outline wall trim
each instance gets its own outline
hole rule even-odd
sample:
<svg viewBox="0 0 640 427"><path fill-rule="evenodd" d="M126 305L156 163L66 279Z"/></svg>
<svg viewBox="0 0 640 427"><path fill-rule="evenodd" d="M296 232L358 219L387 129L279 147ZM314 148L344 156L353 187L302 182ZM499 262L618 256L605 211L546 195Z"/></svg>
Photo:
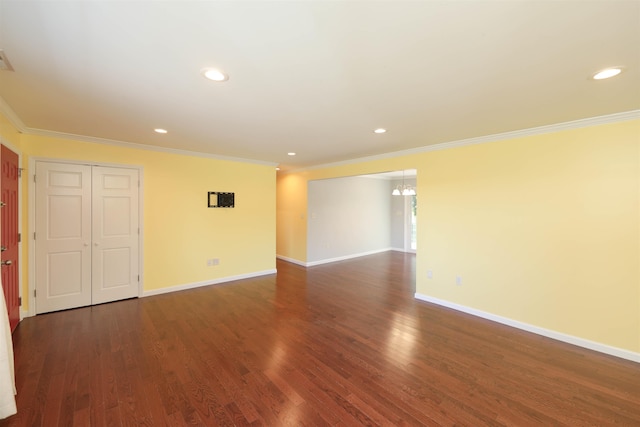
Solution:
<svg viewBox="0 0 640 427"><path fill-rule="evenodd" d="M313 170L397 157L470 145L536 135L605 124L640 119L640 110L629 111L553 124L513 131L440 143L404 150L357 158L283 171L284 174ZM69 139L85 142L112 145L144 150L191 156L271 166L275 167L279 163L249 159L185 150L153 146L149 145L65 133L27 127L15 113L2 97L0 97L0 110L21 133L26 134Z"/></svg>
<svg viewBox="0 0 640 427"><path fill-rule="evenodd" d="M406 156L452 148L518 138L562 131L625 121L640 119L640 110L632 110L630 111L595 117L576 120L554 124L519 130L440 143L404 150L357 158L284 171L282 173L296 173L318 169L342 166L372 161Z"/></svg>
<svg viewBox="0 0 640 427"><path fill-rule="evenodd" d="M281 260L299 265L305 267L310 267L318 265L341 261L359 257L371 255L384 252L393 251L397 251L405 253L416 253L413 251L406 251L401 248L393 248L389 247L389 248L380 249L366 252L347 255L339 257L309 262L305 262L295 259L287 257L280 255L276 255L276 258Z"/></svg>
<svg viewBox="0 0 640 427"><path fill-rule="evenodd" d="M551 330L497 315L469 307L415 292L415 298L419 300L435 304L486 319L529 332L595 351L635 362L640 364L640 353L635 352L611 346L574 336Z"/></svg>
<svg viewBox="0 0 640 427"><path fill-rule="evenodd" d="M417 251L412 249L396 248L390 248L391 251L401 252L403 253L412 254L416 254L417 252Z"/></svg>
<svg viewBox="0 0 640 427"><path fill-rule="evenodd" d="M25 125L22 121L13 110L1 96L0 98L0 111L19 132L24 133L25 129L27 129Z"/></svg>
<svg viewBox="0 0 640 427"><path fill-rule="evenodd" d="M12 125L20 132L27 135L33 135L74 140L84 142L124 147L128 148L182 155L237 162L263 165L276 167L279 163L252 159L239 158L230 156L218 155L196 151L168 148L136 143L101 138L40 129L27 127L2 97L0 97L0 113L4 114Z"/></svg>
<svg viewBox="0 0 640 427"><path fill-rule="evenodd" d="M241 158L180 149L161 147L144 144L107 139L66 133L39 129L31 128L27 128L23 133L31 135L68 139L84 142L114 146L118 146L126 148L167 153L173 154L212 159L271 166L275 167L279 163L258 160Z"/></svg>
<svg viewBox="0 0 640 427"><path fill-rule="evenodd" d="M299 265L305 267L308 265L304 262L293 258L286 257L281 255L276 255L276 258L284 261Z"/></svg>
<svg viewBox="0 0 640 427"><path fill-rule="evenodd" d="M309 267L324 264L356 258L375 254L392 250L392 248L388 247L386 248L359 253L342 256L338 257L325 259L316 261L308 262L305 265Z"/></svg>
<svg viewBox="0 0 640 427"><path fill-rule="evenodd" d="M215 285L243 279L252 278L266 275L277 274L277 269L269 269L255 272L232 276L209 280L178 285L146 291L142 293L141 297L146 297L191 289L213 285Z"/></svg>

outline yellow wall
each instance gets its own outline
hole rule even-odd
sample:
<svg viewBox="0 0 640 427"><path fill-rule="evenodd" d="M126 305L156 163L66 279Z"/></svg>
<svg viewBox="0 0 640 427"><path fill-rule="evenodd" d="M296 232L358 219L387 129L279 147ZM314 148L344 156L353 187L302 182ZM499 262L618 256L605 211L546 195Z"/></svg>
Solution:
<svg viewBox="0 0 640 427"><path fill-rule="evenodd" d="M0 137L3 142L7 143L15 148L20 149L20 134L17 130L9 121L4 115L0 113Z"/></svg>
<svg viewBox="0 0 640 427"><path fill-rule="evenodd" d="M639 254L638 187L640 180L638 153L640 142L638 121L587 128L429 153L419 174L419 257L417 275L417 292L541 327L636 352L640 350L640 320L638 258ZM455 276L462 276L463 286L455 286ZM433 280L426 279L426 270L433 270Z"/></svg>
<svg viewBox="0 0 640 427"><path fill-rule="evenodd" d="M306 181L316 179L411 168L417 169L418 207L418 236L416 293L583 339L634 352L640 351L640 120L630 121L424 153L415 155L278 176L278 206L289 206L295 196L305 200L305 206L297 205L295 210L306 217ZM278 240L278 254L305 262L306 228L304 235L298 235L295 226L278 217L278 233L294 240L283 244ZM293 180L300 193L284 191L287 183ZM462 277L462 286L455 285L456 276ZM427 270L433 271L433 279L427 279Z"/></svg>
<svg viewBox="0 0 640 427"><path fill-rule="evenodd" d="M142 166L143 182L143 276L144 290L149 291L275 270L275 169L271 166L166 153L126 147L31 135L20 135L19 144L22 150L23 168L29 168L29 158L65 159L87 162ZM235 191L235 209L207 208L207 191ZM28 309L28 251L29 239L23 239L23 310ZM23 175L23 235L31 235L33 230L28 230L28 188L26 175L33 176L33 170ZM206 265L207 258L219 258L220 264L211 268ZM6 140L11 133L3 128L0 136Z"/></svg>
<svg viewBox="0 0 640 427"><path fill-rule="evenodd" d="M295 175L287 175L277 180L276 199L277 224L276 253L297 260L306 260L307 230L306 222L307 200L307 181L302 177Z"/></svg>

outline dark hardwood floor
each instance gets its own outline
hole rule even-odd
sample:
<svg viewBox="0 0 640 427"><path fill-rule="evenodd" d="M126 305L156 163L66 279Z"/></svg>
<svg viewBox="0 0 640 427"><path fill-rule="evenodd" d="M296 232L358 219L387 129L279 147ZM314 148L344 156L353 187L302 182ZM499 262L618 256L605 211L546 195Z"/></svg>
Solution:
<svg viewBox="0 0 640 427"><path fill-rule="evenodd" d="M414 299L414 255L391 252L306 269L278 260L276 275L174 293L25 318L14 333L18 396L18 414L0 422L0 426L172 426L191 425L222 426L241 425L290 426L414 425L517 426L640 426L640 365L565 344Z"/></svg>

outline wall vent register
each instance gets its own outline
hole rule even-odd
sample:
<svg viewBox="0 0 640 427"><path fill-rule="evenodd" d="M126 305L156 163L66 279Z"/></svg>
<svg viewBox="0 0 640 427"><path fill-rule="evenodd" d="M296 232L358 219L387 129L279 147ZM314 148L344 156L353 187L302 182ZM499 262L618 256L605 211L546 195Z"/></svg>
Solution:
<svg viewBox="0 0 640 427"><path fill-rule="evenodd" d="M208 192L208 208L234 208L235 198L235 193L231 192Z"/></svg>

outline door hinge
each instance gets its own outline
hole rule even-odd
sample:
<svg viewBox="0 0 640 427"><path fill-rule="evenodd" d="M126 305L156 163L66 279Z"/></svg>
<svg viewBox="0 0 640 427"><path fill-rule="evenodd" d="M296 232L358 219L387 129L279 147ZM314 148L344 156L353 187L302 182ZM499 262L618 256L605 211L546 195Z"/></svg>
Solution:
<svg viewBox="0 0 640 427"><path fill-rule="evenodd" d="M36 183L36 176L34 173L33 178L33 182Z"/></svg>
<svg viewBox="0 0 640 427"><path fill-rule="evenodd" d="M33 235L33 240L36 240L36 232L34 232Z"/></svg>
<svg viewBox="0 0 640 427"><path fill-rule="evenodd" d="M140 277L138 274L137 278L138 282L140 281Z"/></svg>
<svg viewBox="0 0 640 427"><path fill-rule="evenodd" d="M37 291L38 290L34 289L34 299L37 295Z"/></svg>
<svg viewBox="0 0 640 427"><path fill-rule="evenodd" d="M18 298L18 302L19 304L17 305L22 306L22 298L20 297Z"/></svg>
<svg viewBox="0 0 640 427"><path fill-rule="evenodd" d="M21 233L18 233L18 243L22 242L21 241Z"/></svg>
<svg viewBox="0 0 640 427"><path fill-rule="evenodd" d="M25 168L18 168L18 178L21 178L22 177L22 173L24 169Z"/></svg>

